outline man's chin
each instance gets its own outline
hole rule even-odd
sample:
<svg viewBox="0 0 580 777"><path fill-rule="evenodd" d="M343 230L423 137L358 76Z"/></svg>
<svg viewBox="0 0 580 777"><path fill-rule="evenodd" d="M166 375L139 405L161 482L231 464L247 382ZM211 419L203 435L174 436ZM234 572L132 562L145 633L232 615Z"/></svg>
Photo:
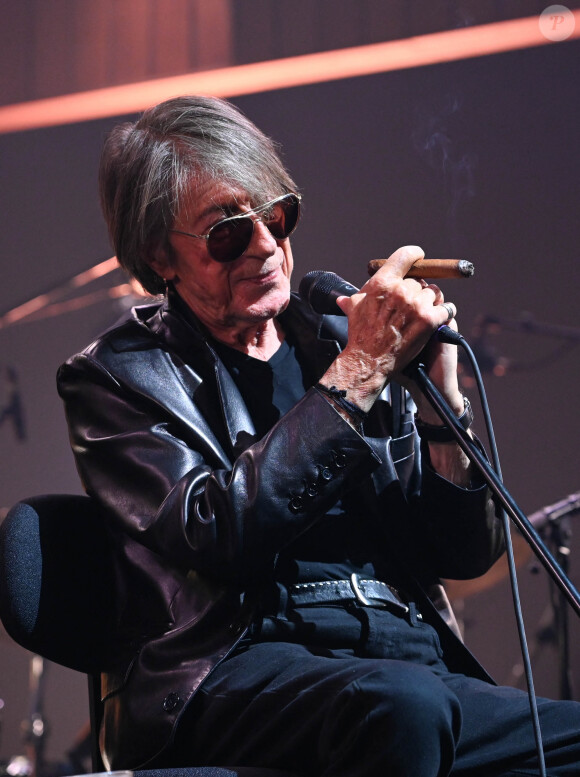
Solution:
<svg viewBox="0 0 580 777"><path fill-rule="evenodd" d="M263 321L274 318L283 312L288 306L290 299L290 292L277 291L277 292L265 295L255 303L248 306L248 312L250 319Z"/></svg>

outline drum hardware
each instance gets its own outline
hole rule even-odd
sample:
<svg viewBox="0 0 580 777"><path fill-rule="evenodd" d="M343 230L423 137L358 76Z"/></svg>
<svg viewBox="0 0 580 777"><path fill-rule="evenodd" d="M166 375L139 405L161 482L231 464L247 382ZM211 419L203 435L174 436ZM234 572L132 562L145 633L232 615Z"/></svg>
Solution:
<svg viewBox="0 0 580 777"><path fill-rule="evenodd" d="M566 598L549 577L549 603L540 617L530 651L533 660L546 645L555 645L558 652L558 675L559 699L574 699L570 663L569 626L568 602ZM565 574L569 574L572 532L572 516L580 512L580 492L576 492L554 504L545 507L531 514L528 519L550 549ZM449 597L461 612L463 600L497 585L509 576L507 564L503 556L485 575L472 580L445 580L445 587ZM532 573L540 573L541 566L536 560L531 564L532 551L519 533L514 532L512 537L516 566L520 568L527 564ZM519 663L513 666L508 684L517 685L523 680L523 666Z"/></svg>
<svg viewBox="0 0 580 777"><path fill-rule="evenodd" d="M44 751L47 729L43 715L45 692L46 675L44 658L35 654L30 660L29 675L30 709L29 717L22 722L21 729L23 733L24 754L13 756L4 767L3 773L9 777L41 777L44 773Z"/></svg>
<svg viewBox="0 0 580 777"><path fill-rule="evenodd" d="M569 613L566 598L549 578L549 604L540 620L533 647L536 654L548 643L556 646L558 658L558 676L559 698L563 700L571 700L575 698L571 672L570 659ZM546 544L551 550L565 574L569 575L571 552L571 542L573 534L571 517L580 511L580 492L571 495L557 503L535 513L535 525ZM512 671L512 676L517 676L518 665ZM531 571L536 571L538 565L534 565Z"/></svg>

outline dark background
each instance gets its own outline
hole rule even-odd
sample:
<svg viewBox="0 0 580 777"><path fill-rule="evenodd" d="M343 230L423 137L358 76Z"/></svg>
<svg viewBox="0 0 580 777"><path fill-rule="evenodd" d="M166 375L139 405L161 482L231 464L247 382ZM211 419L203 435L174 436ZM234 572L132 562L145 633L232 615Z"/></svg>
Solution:
<svg viewBox="0 0 580 777"><path fill-rule="evenodd" d="M503 329L486 336L483 350L474 329L480 315L500 317L514 323L530 319L556 327L568 327L578 342L579 134L579 42L571 41L496 56L245 97L234 101L264 130L282 144L285 159L304 196L304 218L293 239L296 283L309 269L331 269L358 286L366 280L366 263L408 243L421 245L430 257L462 257L475 262L473 279L441 282L447 298L457 303L459 327L485 358L489 348L508 362L505 376L485 375L506 485L522 509L529 514L580 490L577 450L580 434L578 350L575 341ZM119 119L0 136L1 212L0 249L0 314L37 295L52 289L111 255L97 203L96 170L103 136ZM19 440L10 416L0 425L0 506L37 492L80 492L53 377L60 362L85 345L120 314L127 298L0 330L0 401L5 402L10 388L6 368L16 371L26 436ZM453 590L468 644L499 682L517 682L518 649L507 579L473 593ZM545 573L535 572L523 553L518 553L520 582L539 693L558 696L557 651L551 642L536 639L552 617ZM79 675L50 665L47 675L47 718L50 726L49 755L58 758L69 746L86 717L84 681ZM4 699L0 760L23 749L18 726L28 711L28 656L0 633L0 697ZM576 698L580 698L579 619L571 615L572 659ZM571 577L580 585L580 518L572 517ZM477 409L477 395L465 385Z"/></svg>

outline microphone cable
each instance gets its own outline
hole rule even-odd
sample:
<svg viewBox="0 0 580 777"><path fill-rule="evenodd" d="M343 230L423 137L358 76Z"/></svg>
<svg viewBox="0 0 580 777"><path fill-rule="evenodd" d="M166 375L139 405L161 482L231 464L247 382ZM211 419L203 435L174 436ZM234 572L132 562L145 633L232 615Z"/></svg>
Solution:
<svg viewBox="0 0 580 777"><path fill-rule="evenodd" d="M503 527L514 610L528 693L532 726L534 734L540 777L546 777L544 753L536 697L519 591L515 561L511 536L509 519L505 509L496 504ZM344 315L336 304L336 299L341 295L351 296L360 290L334 273L317 270L307 274L300 283L299 294L316 312L324 314ZM490 448L492 467L498 479L502 480L500 461L488 403L480 369L473 350L462 335L446 325L439 327L436 333L440 341L463 347L471 365L479 394Z"/></svg>
<svg viewBox="0 0 580 777"><path fill-rule="evenodd" d="M540 775L546 777L545 763L541 731L531 663L521 605L515 560L510 530L510 523L505 509L501 507L500 516L503 526L506 548L506 552L514 610L527 688ZM464 336L449 327L444 325L437 330L438 337L443 342L454 344L463 348L469 361L477 387L484 419L487 437L489 442L492 465L499 479L502 480L501 468L495 435L486 393L480 369L473 351Z"/></svg>

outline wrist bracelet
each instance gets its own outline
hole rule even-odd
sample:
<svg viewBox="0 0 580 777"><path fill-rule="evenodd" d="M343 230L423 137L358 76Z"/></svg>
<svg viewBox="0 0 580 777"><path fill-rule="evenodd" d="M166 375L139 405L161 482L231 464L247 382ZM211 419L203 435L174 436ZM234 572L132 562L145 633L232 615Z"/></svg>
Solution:
<svg viewBox="0 0 580 777"><path fill-rule="evenodd" d="M456 438L451 428L446 425L433 425L425 423L416 414L415 419L415 425L420 438L425 441L442 443L449 442L455 442ZM463 396L464 406L464 411L457 419L458 423L466 430L470 427L474 419L473 411L469 399Z"/></svg>
<svg viewBox="0 0 580 777"><path fill-rule="evenodd" d="M361 426L368 414L355 404L346 399L346 390L340 390L334 386L327 387L318 382L315 387L318 391L330 398L350 416L355 422L357 426Z"/></svg>

